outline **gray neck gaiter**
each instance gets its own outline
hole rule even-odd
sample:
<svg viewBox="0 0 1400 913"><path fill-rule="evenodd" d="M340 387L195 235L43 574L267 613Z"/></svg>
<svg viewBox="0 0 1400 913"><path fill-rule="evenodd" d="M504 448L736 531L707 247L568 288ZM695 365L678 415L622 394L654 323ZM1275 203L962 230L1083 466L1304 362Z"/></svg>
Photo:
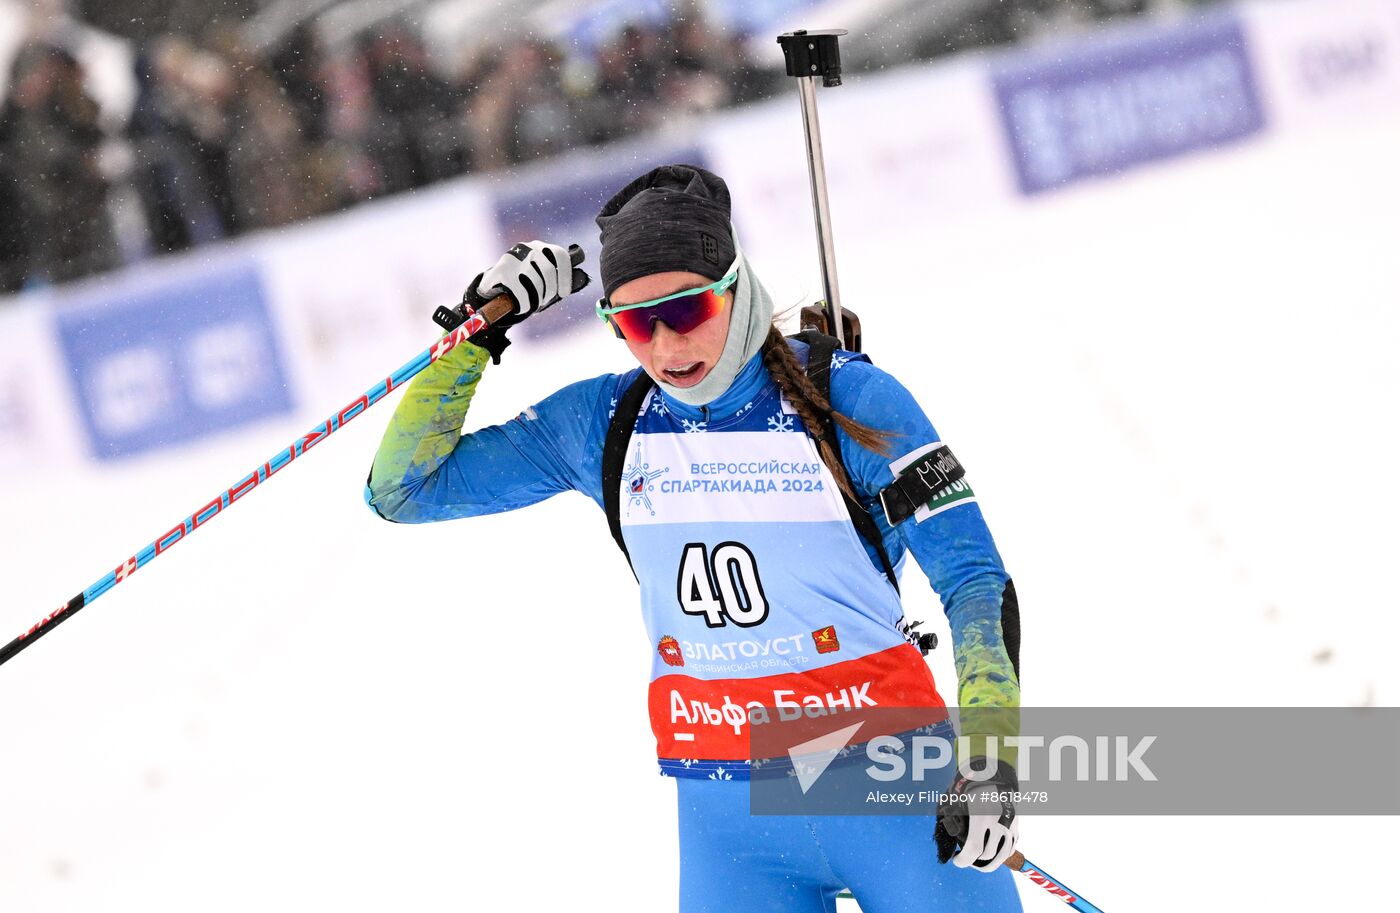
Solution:
<svg viewBox="0 0 1400 913"><path fill-rule="evenodd" d="M773 302L768 292L752 271L746 258L741 251L727 340L719 360L699 383L691 387L680 388L653 376L654 380L667 395L691 406L703 406L715 400L727 391L743 367L761 348L768 334L773 317Z"/></svg>

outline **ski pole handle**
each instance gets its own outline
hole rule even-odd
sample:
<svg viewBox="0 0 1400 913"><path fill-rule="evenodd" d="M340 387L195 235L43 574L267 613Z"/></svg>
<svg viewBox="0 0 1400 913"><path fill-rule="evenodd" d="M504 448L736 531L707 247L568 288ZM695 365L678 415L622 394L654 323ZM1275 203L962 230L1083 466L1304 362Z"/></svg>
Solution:
<svg viewBox="0 0 1400 913"><path fill-rule="evenodd" d="M488 325L493 325L503 317L510 315L515 310L515 303L505 294L501 294L487 302L475 311L483 316Z"/></svg>
<svg viewBox="0 0 1400 913"><path fill-rule="evenodd" d="M265 482L287 465L369 408L475 334L489 327L491 323L513 312L515 305L507 295L502 294L475 307L463 304L462 318L440 339L396 371L216 496L161 536L129 557L90 586L42 618L26 631L0 649L0 666L79 611ZM570 245L570 255L573 266L573 291L579 291L588 281L588 276L576 267L584 260L584 251L577 245Z"/></svg>
<svg viewBox="0 0 1400 913"><path fill-rule="evenodd" d="M505 293L484 301L477 291L474 282L464 293L462 302L456 307L439 306L433 314L433 321L450 332L474 314L483 314L488 326L494 325L502 318L510 315L515 309L515 303ZM578 292L588 284L590 279L586 272L578 268L585 258L584 250L578 244L571 244L568 248L572 270L570 293ZM552 305L544 304L538 310L542 310Z"/></svg>
<svg viewBox="0 0 1400 913"><path fill-rule="evenodd" d="M483 329L488 328L514 312L516 305L505 292L483 303L470 287L464 295L463 300L457 307L438 306L433 315L433 321L446 330L453 331L475 316L480 320L484 320Z"/></svg>

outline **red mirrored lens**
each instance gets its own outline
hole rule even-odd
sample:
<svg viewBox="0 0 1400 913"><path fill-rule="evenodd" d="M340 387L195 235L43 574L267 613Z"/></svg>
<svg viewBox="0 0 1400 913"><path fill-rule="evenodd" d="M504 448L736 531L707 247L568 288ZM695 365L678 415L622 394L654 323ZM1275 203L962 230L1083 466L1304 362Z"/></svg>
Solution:
<svg viewBox="0 0 1400 913"><path fill-rule="evenodd" d="M690 332L706 321L722 313L725 305L725 296L710 289L706 289L694 293L673 298L654 306L629 309L609 315L613 324L627 340L643 343L650 342L655 322L659 320L681 335Z"/></svg>

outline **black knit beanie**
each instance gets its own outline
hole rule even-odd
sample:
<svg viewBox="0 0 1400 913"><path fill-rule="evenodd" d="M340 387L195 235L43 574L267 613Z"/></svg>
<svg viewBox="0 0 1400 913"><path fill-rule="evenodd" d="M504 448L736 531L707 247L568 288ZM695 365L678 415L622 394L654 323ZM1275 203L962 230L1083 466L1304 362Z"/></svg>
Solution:
<svg viewBox="0 0 1400 913"><path fill-rule="evenodd" d="M606 203L597 217L602 248L599 267L605 296L610 296L617 287L633 279L661 272L689 271L718 281L736 257L730 225L730 196L725 182L715 174L691 164L662 165L633 180Z"/></svg>

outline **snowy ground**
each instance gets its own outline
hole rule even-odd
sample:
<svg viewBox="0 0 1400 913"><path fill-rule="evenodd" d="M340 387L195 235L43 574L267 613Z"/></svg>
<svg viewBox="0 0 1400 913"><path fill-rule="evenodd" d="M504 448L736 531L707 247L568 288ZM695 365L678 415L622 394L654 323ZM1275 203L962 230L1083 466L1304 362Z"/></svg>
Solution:
<svg viewBox="0 0 1400 913"><path fill-rule="evenodd" d="M360 502L361 484L389 408L382 406L1 671L0 912L532 909L671 909L676 881L673 785L655 775L643 703L648 656L629 575L594 506L574 494L516 514L423 529L382 524ZM845 302L861 312L876 360L906 381L965 463L1022 597L1024 701L1037 705L1334 705L1400 702L1390 570L1398 549L1394 357L1400 334L1395 218L1400 209L1400 123L1346 126L1309 139L1263 140L914 233L838 238ZM1026 818L1025 851L1110 913L1220 909L1375 909L1385 871L1365 861L1394 840L1387 819ZM0 628L16 633L336 407L339 401L147 460L69 475L0 480ZM484 383L472 419L499 421L571 379L625 366L626 353L602 335L545 348L516 347ZM912 617L935 617L933 596L909 584ZM891 246L920 258L912 277L892 268ZM519 739L512 757L482 747L501 734ZM1024 885L1027 910L1052 910L1052 901ZM948 650L939 651L936 672L950 681ZM1319 752L1318 781L1337 784ZM364 365L367 381L397 363Z"/></svg>

